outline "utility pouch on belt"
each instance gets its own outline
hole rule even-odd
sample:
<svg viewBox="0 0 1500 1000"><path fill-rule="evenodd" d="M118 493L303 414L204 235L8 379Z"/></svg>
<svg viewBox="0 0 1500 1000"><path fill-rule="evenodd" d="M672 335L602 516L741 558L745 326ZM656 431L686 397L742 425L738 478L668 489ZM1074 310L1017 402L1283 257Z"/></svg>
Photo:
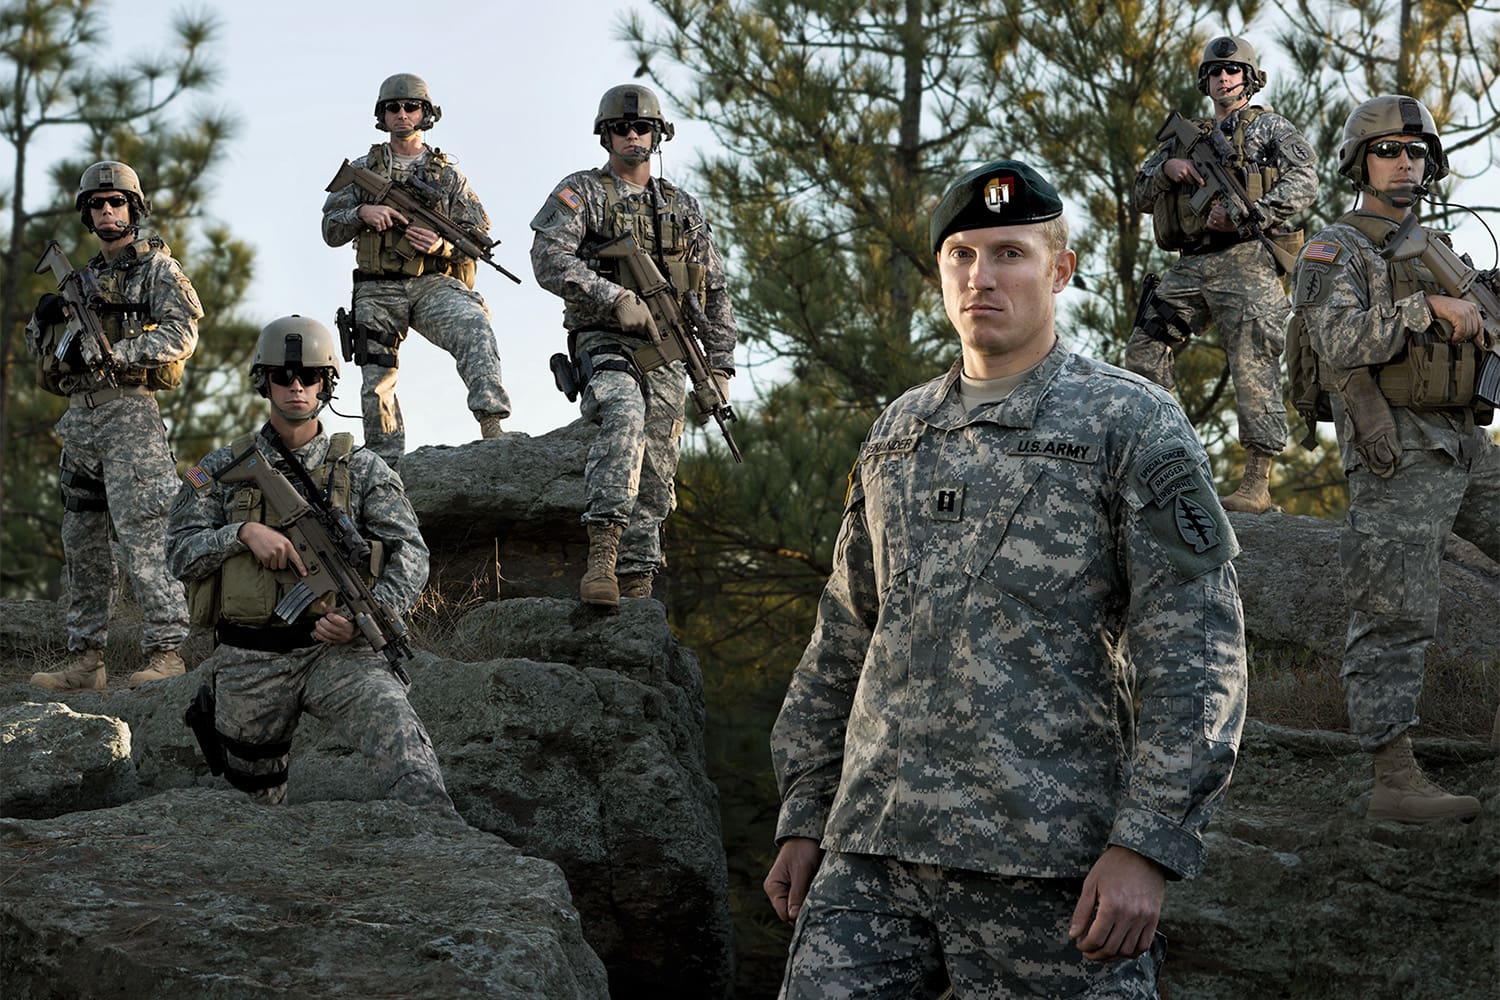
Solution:
<svg viewBox="0 0 1500 1000"><path fill-rule="evenodd" d="M1405 361L1384 366L1379 373L1379 389L1393 405L1419 410L1467 408L1474 402L1476 385L1479 377L1479 359L1477 350L1467 344L1428 343L1409 345Z"/></svg>
<svg viewBox="0 0 1500 1000"><path fill-rule="evenodd" d="M225 772L225 757L223 749L219 742L215 722L215 700L212 687L205 683L199 689L184 714L183 721L192 730L212 774L216 776Z"/></svg>

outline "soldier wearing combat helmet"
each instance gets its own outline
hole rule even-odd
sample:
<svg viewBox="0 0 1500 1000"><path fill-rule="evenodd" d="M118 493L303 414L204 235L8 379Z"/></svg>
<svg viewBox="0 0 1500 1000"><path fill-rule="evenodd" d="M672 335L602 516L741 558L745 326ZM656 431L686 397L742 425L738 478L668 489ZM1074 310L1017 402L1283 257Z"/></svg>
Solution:
<svg viewBox="0 0 1500 1000"><path fill-rule="evenodd" d="M1275 259L1251 232L1234 224L1221 198L1196 209L1190 201L1206 181L1171 138L1143 163L1134 185L1134 204L1138 212L1153 215L1158 245L1181 254L1152 290L1155 275L1147 277L1146 290L1126 351L1126 367L1168 388L1174 387L1173 356L1191 337L1213 324L1225 349L1235 392L1239 440L1247 455L1241 485L1222 502L1230 511L1262 513L1272 508L1269 487L1270 464L1286 445L1287 427L1280 364L1288 302ZM1267 82L1254 49L1245 38L1225 36L1207 42L1198 66L1198 88L1213 104L1212 118L1195 120L1200 129L1219 129L1227 139L1233 162L1225 164L1242 181L1263 231L1279 244L1300 244L1293 220L1315 200L1317 186L1312 147L1287 119L1249 101Z"/></svg>
<svg viewBox="0 0 1500 1000"><path fill-rule="evenodd" d="M484 298L473 288L476 262L433 231L412 223L394 208L376 203L355 184L330 193L323 206L322 235L329 246L354 243L356 255L352 309L356 346L353 358L362 368L361 402L365 444L395 468L405 450L404 421L396 395L399 346L411 328L454 357L458 371L468 390L467 401L485 439L499 436L510 409L509 396L502 384L500 357ZM380 85L374 109L376 128L391 135L389 141L375 144L352 164L419 188L438 210L457 222L483 233L489 229L489 217L465 178L441 150L424 144L423 135L442 118L442 108L434 103L426 82L415 74L401 73L389 77Z"/></svg>
<svg viewBox="0 0 1500 1000"><path fill-rule="evenodd" d="M654 92L641 84L613 86L602 96L592 129L609 156L605 165L565 176L533 219L532 265L538 284L563 298L569 360L584 416L600 426L585 467L587 497L583 520L589 536L588 568L579 585L585 603L614 607L621 597L651 597L654 577L664 564L660 537L663 523L675 504L674 479L684 418L685 371L681 360L642 371L634 353L649 344L654 321L626 269L592 254L596 246L630 233L670 281L680 301L700 305L707 323L700 333L723 398L727 401L737 335L721 260L697 200L676 185L652 176L650 156L675 134Z"/></svg>
<svg viewBox="0 0 1500 1000"><path fill-rule="evenodd" d="M135 171L123 162L102 160L83 171L74 203L83 224L99 241L100 253L79 269L98 292L97 316L112 349L103 368L86 366L77 348L59 360L54 349L65 322L63 299L53 293L42 297L27 329L27 343L38 362L38 381L44 389L69 398L69 407L55 428L62 440L63 543L68 573L67 629L71 659L58 670L34 674L32 683L54 690L103 689L107 683L103 654L116 569L111 544L112 528L125 554L129 575L143 614L142 647L148 663L128 678L131 686L182 674L185 668L178 651L189 630L182 586L166 571L163 550L168 503L177 473L154 393L177 387L198 339L197 323L203 314L196 292L160 236L140 229L152 208Z"/></svg>
<svg viewBox="0 0 1500 1000"><path fill-rule="evenodd" d="M1002 159L955 179L930 220L931 247L962 358L946 374L901 396L877 418L855 460L834 562L809 644L794 673L770 742L782 800L775 834L780 850L764 886L779 917L797 922L782 993L784 999L935 996L947 977L956 996L1152 998L1165 946L1156 931L1166 878L1196 876L1205 862L1202 832L1231 775L1245 706L1243 627L1232 562L1237 546L1209 477L1207 457L1178 405L1156 385L1068 350L1056 329L1056 302L1077 265L1057 191L1029 165Z"/></svg>
<svg viewBox="0 0 1500 1000"><path fill-rule="evenodd" d="M370 564L357 566L376 599L399 616L409 610L428 579L428 552L400 479L371 450L354 448L350 433L325 434L318 418L338 382L339 359L333 334L317 320L291 314L262 329L250 369L252 384L270 406L266 425L213 452L185 474L170 515L167 554L172 571L188 584L194 622L212 629L218 648L204 664L207 680L194 707L221 751L227 781L265 805L285 802L290 743L303 711L335 726L370 761L388 796L447 815L455 815L428 734L407 699L405 685L353 624L349 611L316 601L288 625L276 611L307 567L260 491L251 482L223 484L218 478L252 449L299 489L316 488L371 546Z"/></svg>
<svg viewBox="0 0 1500 1000"><path fill-rule="evenodd" d="M1439 609L1439 563L1450 531L1500 560L1500 449L1480 425L1491 422L1493 405L1475 393L1483 319L1475 302L1446 295L1422 257L1397 252L1396 232L1449 167L1434 119L1426 107L1408 95L1382 95L1358 105L1346 121L1338 168L1358 192L1357 207L1320 232L1304 248L1295 272L1294 305L1317 359L1318 380L1332 391L1331 406L1348 481L1349 508L1340 555L1350 619L1341 673L1352 731L1373 757L1375 781L1368 816L1414 823L1471 818L1481 811L1477 798L1446 793L1424 775L1413 757L1410 730L1417 724L1426 650L1435 636ZM1430 242L1448 239L1440 232L1417 230ZM1493 288L1495 271L1476 277Z"/></svg>

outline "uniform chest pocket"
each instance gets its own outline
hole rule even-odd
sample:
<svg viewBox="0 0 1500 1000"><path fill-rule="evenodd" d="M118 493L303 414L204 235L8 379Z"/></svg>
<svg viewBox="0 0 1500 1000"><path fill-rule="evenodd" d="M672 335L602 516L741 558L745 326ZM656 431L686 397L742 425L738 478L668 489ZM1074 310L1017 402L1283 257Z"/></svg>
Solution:
<svg viewBox="0 0 1500 1000"><path fill-rule="evenodd" d="M1033 608L1046 611L1066 601L1099 600L1109 587L1100 559L1110 529L1099 498L1076 480L1039 467L1023 476L1016 486L997 499L987 513L965 569L970 575Z"/></svg>

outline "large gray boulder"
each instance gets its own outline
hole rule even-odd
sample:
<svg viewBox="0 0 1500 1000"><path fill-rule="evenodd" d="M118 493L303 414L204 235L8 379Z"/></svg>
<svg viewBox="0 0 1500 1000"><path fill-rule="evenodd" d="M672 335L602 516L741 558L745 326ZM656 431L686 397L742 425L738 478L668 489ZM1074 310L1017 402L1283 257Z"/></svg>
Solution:
<svg viewBox="0 0 1500 1000"><path fill-rule="evenodd" d="M1348 735L1269 726L1252 720L1246 726L1240 758L1224 805L1205 838L1210 853L1206 870L1197 880L1169 883L1162 925L1170 947L1162 983L1164 996L1206 1000L1359 998L1363 1000L1491 1000L1500 981L1500 956L1496 947L1500 916L1495 877L1500 868L1500 773L1495 750L1483 743L1417 739L1415 751L1425 770L1446 789L1480 796L1484 811L1474 822L1413 826L1365 819L1372 782L1370 759Z"/></svg>
<svg viewBox="0 0 1500 1000"><path fill-rule="evenodd" d="M1342 657L1348 620L1339 559L1340 522L1280 513L1260 515L1236 514L1228 515L1243 550L1235 560L1248 634L1252 642L1270 642L1307 651L1316 658L1336 664ZM1426 653L1429 670L1449 665L1500 667L1500 629L1496 629L1496 608L1500 608L1500 567L1470 546L1452 537L1440 568L1441 604L1437 637Z"/></svg>
<svg viewBox="0 0 1500 1000"><path fill-rule="evenodd" d="M598 431L594 425L580 420L538 437L510 432L499 438L455 446L424 446L401 458L400 471L433 557L434 575L429 584L453 600L476 595L491 598L574 595L586 561L587 537L580 520L585 501L583 470L588 448Z"/></svg>
<svg viewBox="0 0 1500 1000"><path fill-rule="evenodd" d="M25 702L0 706L0 817L48 818L79 810L127 802L139 794L128 726L118 719L103 715L81 714L60 703Z"/></svg>
<svg viewBox="0 0 1500 1000"><path fill-rule="evenodd" d="M626 601L616 615L599 615L573 600L518 599L488 604L471 613L441 645L450 659L423 651L406 667L414 682L408 696L430 732L455 806L472 826L501 836L524 852L555 862L566 873L588 942L607 965L617 995L724 996L732 975L732 935L717 793L704 771L702 682L695 656L675 643L658 601ZM181 714L204 678L202 669L133 690L119 688L62 695L74 711L122 720L130 731L137 795L155 795L171 789L227 787L209 774ZM288 798L293 804L382 797L364 760L339 734L305 716L293 742ZM26 700L27 687L0 688L0 703ZM69 809L99 808L110 803L102 795L91 802L73 799Z"/></svg>
<svg viewBox="0 0 1500 1000"><path fill-rule="evenodd" d="M254 805L237 792L170 791L117 808L76 813L46 821L0 820L0 975L7 1000L109 997L211 997L217 1000L266 1000L290 997L373 997L598 1000L609 995L603 966L585 942L564 878L552 863L526 856L496 837L399 803L311 803L275 809Z"/></svg>

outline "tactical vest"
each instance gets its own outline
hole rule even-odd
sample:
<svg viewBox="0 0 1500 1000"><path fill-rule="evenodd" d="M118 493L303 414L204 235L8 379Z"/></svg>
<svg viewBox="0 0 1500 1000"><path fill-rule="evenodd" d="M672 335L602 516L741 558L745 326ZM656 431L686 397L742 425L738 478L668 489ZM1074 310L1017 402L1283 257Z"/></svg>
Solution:
<svg viewBox="0 0 1500 1000"><path fill-rule="evenodd" d="M192 623L212 628L222 622L248 626L281 625L273 611L286 593L297 585L299 578L294 570L270 570L263 566L248 549L225 559L217 573L188 583L189 612ZM307 472L333 508L348 512L351 489L349 463L353 448L353 434L341 432L332 435L323 463ZM228 525L254 521L278 529L283 523L266 508L261 490L250 484L241 484L233 492ZM371 564L360 569L366 584L372 586L382 567L384 551L380 541L371 539ZM254 433L237 438L231 445L231 455L239 455L258 443ZM303 614L302 621L314 621L327 610L316 601Z"/></svg>
<svg viewBox="0 0 1500 1000"><path fill-rule="evenodd" d="M1482 358L1476 343L1450 344L1437 332L1435 323L1423 331L1409 332L1406 347L1392 361L1370 368L1373 378L1352 383L1362 391L1376 391L1387 406L1419 411L1473 409L1481 425L1489 422L1492 411L1475 397L1475 386ZM1300 309L1295 308L1288 322L1285 345L1291 394L1295 408L1308 425L1308 436L1300 443L1310 451L1315 445L1314 423L1333 420L1330 396L1322 377L1319 361ZM1392 301L1399 301L1418 293L1446 294L1419 257L1401 261L1384 260L1392 280ZM1383 248L1400 224L1380 216L1355 211L1347 213L1336 220L1357 230L1379 248ZM1373 402L1359 399L1355 404L1367 408ZM1429 230L1430 238L1447 238Z"/></svg>
<svg viewBox="0 0 1500 1000"><path fill-rule="evenodd" d="M628 233L633 235L637 244L663 266L680 304L687 293L693 293L703 302L707 271L703 264L688 258L689 247L678 203L678 188L664 180L656 179L659 198L624 198L616 177L606 172L599 176L605 196L605 222L608 238L615 238ZM627 268L620 267L616 259L596 260L590 261L595 270L606 278L634 291L640 291Z"/></svg>
<svg viewBox="0 0 1500 1000"><path fill-rule="evenodd" d="M1196 250L1216 240L1235 239L1234 235L1207 229L1207 216L1193 211L1189 203L1196 191L1196 185L1173 183L1171 189L1157 200L1153 212L1153 229L1157 244L1164 250ZM1273 164L1250 164L1246 159L1245 138L1248 125L1256 118L1270 110L1259 106L1250 106L1239 110L1236 126L1229 140L1235 156L1226 166L1242 180L1252 203L1259 200L1279 179L1280 169ZM1216 128L1217 124L1210 119L1193 119L1200 128Z"/></svg>
<svg viewBox="0 0 1500 1000"><path fill-rule="evenodd" d="M446 274L461 280L471 289L474 285L478 263L460 253L450 257L415 253L405 239L405 226L395 226L381 232L364 226L356 237L356 267L362 273L409 277L427 274ZM440 149L432 147L416 170L420 179L438 188L450 161ZM393 157L388 143L377 143L371 147L366 158L366 168L386 179L393 176ZM441 210L446 213L446 207L436 206Z"/></svg>
<svg viewBox="0 0 1500 1000"><path fill-rule="evenodd" d="M128 277L143 258L156 251L170 252L159 235L133 241L108 269L95 275L102 300L94 309L109 343L113 345L157 329L157 320L150 316L150 303L129 301L125 295ZM66 324L58 323L39 329L36 343L38 384L49 393L66 396L87 388L87 372L56 358L56 347L66 330ZM181 384L187 360L181 359L157 367L128 369L115 374L120 386L142 386L153 391L171 390ZM100 255L89 262L88 267L103 263Z"/></svg>

